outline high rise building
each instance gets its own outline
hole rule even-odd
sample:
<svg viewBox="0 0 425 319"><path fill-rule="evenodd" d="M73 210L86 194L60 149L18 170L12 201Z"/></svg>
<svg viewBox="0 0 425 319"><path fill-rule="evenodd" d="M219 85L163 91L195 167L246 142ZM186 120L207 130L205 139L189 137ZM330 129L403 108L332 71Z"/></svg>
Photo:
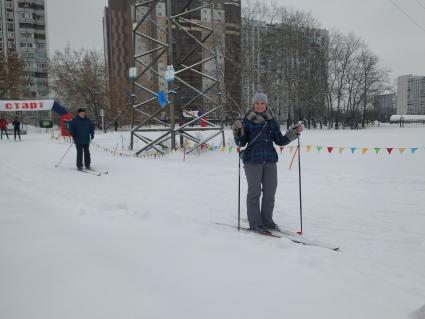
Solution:
<svg viewBox="0 0 425 319"><path fill-rule="evenodd" d="M105 62L109 80L111 99L111 111L116 114L128 105L129 101L129 95L131 92L131 85L128 79L129 68L133 65L132 50L132 31L131 0L109 0L104 12L103 22L104 32L104 44Z"/></svg>
<svg viewBox="0 0 425 319"><path fill-rule="evenodd" d="M45 99L49 97L48 76L48 53L47 30L47 22L46 9L44 0L0 0L0 55L7 55L9 51L15 51L24 62L25 66L26 90L26 96L21 98L41 99Z"/></svg>
<svg viewBox="0 0 425 319"><path fill-rule="evenodd" d="M375 97L374 102L374 107L377 117L378 120L382 122L386 122L390 121L391 116L395 114L396 113L397 97L395 93L388 93L390 94L385 94Z"/></svg>
<svg viewBox="0 0 425 319"><path fill-rule="evenodd" d="M404 75L398 77L397 97L397 114L402 115L425 115L425 76Z"/></svg>

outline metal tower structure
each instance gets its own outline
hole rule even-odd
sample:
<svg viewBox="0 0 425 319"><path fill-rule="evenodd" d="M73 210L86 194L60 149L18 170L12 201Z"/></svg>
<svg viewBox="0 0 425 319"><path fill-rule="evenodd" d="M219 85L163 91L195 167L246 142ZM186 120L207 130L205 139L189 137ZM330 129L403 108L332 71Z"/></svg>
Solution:
<svg viewBox="0 0 425 319"><path fill-rule="evenodd" d="M133 102L131 106L131 148L136 154L153 149L163 154L176 147L176 136L180 136L180 146L185 138L194 144L185 152L189 154L221 133L223 146L225 142L223 127L224 123L224 110L222 100L222 80L219 70L216 37L214 29L215 12L212 0L134 0L132 4L133 24L133 45L134 61ZM174 67L174 81L167 81L165 71L169 65ZM144 146L134 150L134 139L142 140ZM195 125L200 121L208 125ZM203 114L193 112L200 109Z"/></svg>

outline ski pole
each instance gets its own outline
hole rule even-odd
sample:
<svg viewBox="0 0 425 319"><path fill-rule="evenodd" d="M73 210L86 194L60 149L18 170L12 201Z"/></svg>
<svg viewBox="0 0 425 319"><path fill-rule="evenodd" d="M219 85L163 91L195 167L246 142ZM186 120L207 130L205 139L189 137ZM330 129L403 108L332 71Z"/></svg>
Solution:
<svg viewBox="0 0 425 319"><path fill-rule="evenodd" d="M300 231L297 233L301 235L303 232L303 223L302 208L302 204L301 177L301 165L300 146L300 138L299 133L297 137L298 143L298 149L297 147L298 153L298 159L299 177L299 193L300 211Z"/></svg>
<svg viewBox="0 0 425 319"><path fill-rule="evenodd" d="M240 148L238 148L238 163L239 161L238 168L239 168L238 173L238 231L240 231L240 195L241 177L241 165L240 152Z"/></svg>
<svg viewBox="0 0 425 319"><path fill-rule="evenodd" d="M55 166L56 167L58 167L62 162L65 157L73 145L73 143L71 143L69 147L64 154L60 160Z"/></svg>

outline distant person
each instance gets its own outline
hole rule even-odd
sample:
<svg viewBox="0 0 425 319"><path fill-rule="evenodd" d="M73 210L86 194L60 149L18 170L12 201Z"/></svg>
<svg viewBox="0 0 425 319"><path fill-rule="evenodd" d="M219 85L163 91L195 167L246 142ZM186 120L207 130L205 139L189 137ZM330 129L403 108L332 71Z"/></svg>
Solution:
<svg viewBox="0 0 425 319"><path fill-rule="evenodd" d="M3 134L4 132L7 137L8 140L9 138L9 136L7 131L7 127L9 123L8 123L6 119L2 116L0 120L0 127L1 133L0 131L1 139L3 138Z"/></svg>
<svg viewBox="0 0 425 319"><path fill-rule="evenodd" d="M21 122L20 122L18 117L16 116L13 121L12 124L14 128L14 139L16 142L16 138L17 134L19 137L20 142L21 140L21 129L20 131Z"/></svg>
<svg viewBox="0 0 425 319"><path fill-rule="evenodd" d="M114 122L114 128L116 132L118 130L118 126L119 126L117 121Z"/></svg>
<svg viewBox="0 0 425 319"><path fill-rule="evenodd" d="M94 125L90 119L86 117L85 109L79 107L78 111L78 115L71 121L69 130L76 146L77 152L77 159L76 163L78 171L83 169L83 152L84 154L84 165L87 169L91 169L91 160L89 148L90 143L90 139L94 139Z"/></svg>

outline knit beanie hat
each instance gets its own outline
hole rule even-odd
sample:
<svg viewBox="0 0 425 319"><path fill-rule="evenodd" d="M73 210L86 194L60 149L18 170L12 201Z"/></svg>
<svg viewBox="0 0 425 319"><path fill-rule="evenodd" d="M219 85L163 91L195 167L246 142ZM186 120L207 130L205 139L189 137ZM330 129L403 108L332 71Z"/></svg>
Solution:
<svg viewBox="0 0 425 319"><path fill-rule="evenodd" d="M85 109L83 108L79 108L77 111L77 113L85 112Z"/></svg>
<svg viewBox="0 0 425 319"><path fill-rule="evenodd" d="M268 108L268 99L266 94L260 90L258 90L254 96L253 101L253 107L257 101L258 102L263 101L266 105Z"/></svg>

